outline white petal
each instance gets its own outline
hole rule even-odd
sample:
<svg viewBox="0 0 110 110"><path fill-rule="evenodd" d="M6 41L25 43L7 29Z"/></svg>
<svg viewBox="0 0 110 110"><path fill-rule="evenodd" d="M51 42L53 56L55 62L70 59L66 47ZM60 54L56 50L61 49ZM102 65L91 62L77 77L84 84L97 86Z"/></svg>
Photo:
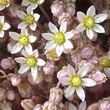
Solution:
<svg viewBox="0 0 110 110"><path fill-rule="evenodd" d="M25 45L25 49L28 53L32 52L32 47L29 43L26 47Z"/></svg>
<svg viewBox="0 0 110 110"><path fill-rule="evenodd" d="M96 7L92 6L87 10L87 16L94 16L95 14L95 8Z"/></svg>
<svg viewBox="0 0 110 110"><path fill-rule="evenodd" d="M27 51L23 49L22 51L22 55L26 57L28 57L30 55L26 52Z"/></svg>
<svg viewBox="0 0 110 110"><path fill-rule="evenodd" d="M22 74L28 71L30 67L27 66L27 64L23 65L22 65L19 70L18 73L21 74Z"/></svg>
<svg viewBox="0 0 110 110"><path fill-rule="evenodd" d="M18 25L18 29L22 29L28 27L26 26L28 25L23 22L22 22Z"/></svg>
<svg viewBox="0 0 110 110"><path fill-rule="evenodd" d="M40 17L40 15L36 13L37 14L34 14L35 21L38 21Z"/></svg>
<svg viewBox="0 0 110 110"><path fill-rule="evenodd" d="M104 71L108 78L110 78L110 68L104 68Z"/></svg>
<svg viewBox="0 0 110 110"><path fill-rule="evenodd" d="M59 80L62 84L63 85L69 85L69 77L63 77L65 78L60 78Z"/></svg>
<svg viewBox="0 0 110 110"><path fill-rule="evenodd" d="M5 6L0 5L0 11L1 11L5 9Z"/></svg>
<svg viewBox="0 0 110 110"><path fill-rule="evenodd" d="M73 104L69 103L69 110L77 110L77 109Z"/></svg>
<svg viewBox="0 0 110 110"><path fill-rule="evenodd" d="M37 65L40 66L44 66L46 64L44 60L40 59L37 59Z"/></svg>
<svg viewBox="0 0 110 110"><path fill-rule="evenodd" d="M43 0L38 0L38 3L41 4L45 1Z"/></svg>
<svg viewBox="0 0 110 110"><path fill-rule="evenodd" d="M85 66L83 67L79 70L77 74L81 76L82 77L84 77L87 73L89 69L88 66Z"/></svg>
<svg viewBox="0 0 110 110"><path fill-rule="evenodd" d="M64 96L68 97L72 95L73 93L74 95L75 90L76 89L70 86L66 89L66 95Z"/></svg>
<svg viewBox="0 0 110 110"><path fill-rule="evenodd" d="M37 66L31 68L31 72L34 82L35 80L38 72L37 67Z"/></svg>
<svg viewBox="0 0 110 110"><path fill-rule="evenodd" d="M0 21L2 25L4 22L4 18L5 20L4 16L0 16Z"/></svg>
<svg viewBox="0 0 110 110"><path fill-rule="evenodd" d="M37 24L35 23L30 25L30 29L34 31L36 30Z"/></svg>
<svg viewBox="0 0 110 110"><path fill-rule="evenodd" d="M86 29L86 33L88 37L90 40L93 39L93 31L90 29Z"/></svg>
<svg viewBox="0 0 110 110"><path fill-rule="evenodd" d="M31 6L33 10L37 8L38 6L38 4L36 3L31 3Z"/></svg>
<svg viewBox="0 0 110 110"><path fill-rule="evenodd" d="M83 81L82 85L86 87L91 87L96 85L96 82L94 80L87 78L83 78L82 81Z"/></svg>
<svg viewBox="0 0 110 110"><path fill-rule="evenodd" d="M37 49L35 49L32 54L34 56L37 58L38 58L39 54Z"/></svg>
<svg viewBox="0 0 110 110"><path fill-rule="evenodd" d="M3 23L3 30L8 30L11 26L7 23Z"/></svg>
<svg viewBox="0 0 110 110"><path fill-rule="evenodd" d="M82 87L80 87L76 89L76 92L79 98L83 101L85 100L85 93Z"/></svg>
<svg viewBox="0 0 110 110"><path fill-rule="evenodd" d="M31 6L29 6L26 11L27 11L27 14L29 14L33 15L33 10Z"/></svg>
<svg viewBox="0 0 110 110"><path fill-rule="evenodd" d="M56 44L53 42L55 41L51 41L47 43L45 47L45 49L47 49L51 50L55 48L56 48Z"/></svg>
<svg viewBox="0 0 110 110"><path fill-rule="evenodd" d="M83 21L86 16L83 12L77 12L77 17L80 22L84 22Z"/></svg>
<svg viewBox="0 0 110 110"><path fill-rule="evenodd" d="M94 17L95 19L95 23L100 23L104 21L105 19L106 21L107 15L105 14L99 14Z"/></svg>
<svg viewBox="0 0 110 110"><path fill-rule="evenodd" d="M15 58L15 61L18 63L23 63L21 64L26 63L26 58L22 57L18 57L20 58Z"/></svg>
<svg viewBox="0 0 110 110"><path fill-rule="evenodd" d="M79 32L83 32L85 29L83 23L80 23L76 28L77 31Z"/></svg>
<svg viewBox="0 0 110 110"><path fill-rule="evenodd" d="M23 46L18 43L17 44L16 43L14 47L13 45L13 48L11 50L11 54L14 54L20 52L23 47Z"/></svg>
<svg viewBox="0 0 110 110"><path fill-rule="evenodd" d="M44 39L49 40L53 40L53 36L55 36L51 33L43 33L42 36Z"/></svg>
<svg viewBox="0 0 110 110"><path fill-rule="evenodd" d="M66 32L65 35L66 36L65 39L70 39L75 35L71 32Z"/></svg>
<svg viewBox="0 0 110 110"><path fill-rule="evenodd" d="M86 101L85 101L81 102L81 104L79 106L79 110L86 110L87 104L86 106Z"/></svg>
<svg viewBox="0 0 110 110"><path fill-rule="evenodd" d="M14 32L9 32L9 36L14 40L17 40L18 42L18 39L20 36L18 33Z"/></svg>
<svg viewBox="0 0 110 110"><path fill-rule="evenodd" d="M104 28L100 25L99 24L95 24L95 27L93 28L95 32L100 33L105 33L105 32Z"/></svg>
<svg viewBox="0 0 110 110"><path fill-rule="evenodd" d="M59 57L62 53L64 49L65 48L61 45L60 47L59 44L56 48L56 52Z"/></svg>
<svg viewBox="0 0 110 110"><path fill-rule="evenodd" d="M27 0L23 0L21 4L23 6L27 6L31 3Z"/></svg>
<svg viewBox="0 0 110 110"><path fill-rule="evenodd" d="M4 36L4 31L2 29L0 32L0 38L3 38Z"/></svg>
<svg viewBox="0 0 110 110"><path fill-rule="evenodd" d="M26 15L27 14L22 11L18 10L16 10L16 14L19 18L24 19L24 18Z"/></svg>
<svg viewBox="0 0 110 110"><path fill-rule="evenodd" d="M61 32L65 33L67 28L67 22L63 22L60 27L60 32Z"/></svg>
<svg viewBox="0 0 110 110"><path fill-rule="evenodd" d="M57 27L53 24L54 23L49 22L49 28L52 33L57 33L58 31Z"/></svg>
<svg viewBox="0 0 110 110"><path fill-rule="evenodd" d="M22 28L21 31L21 35L25 35L28 36L28 32L26 28Z"/></svg>
<svg viewBox="0 0 110 110"><path fill-rule="evenodd" d="M64 44L64 48L68 49L72 49L73 48L73 44L68 40L66 40L66 42Z"/></svg>
<svg viewBox="0 0 110 110"><path fill-rule="evenodd" d="M69 74L69 78L70 77L75 74L76 74L75 70L69 63L67 67L67 73Z"/></svg>
<svg viewBox="0 0 110 110"><path fill-rule="evenodd" d="M29 37L29 41L30 43L34 43L36 41L37 37L30 35Z"/></svg>

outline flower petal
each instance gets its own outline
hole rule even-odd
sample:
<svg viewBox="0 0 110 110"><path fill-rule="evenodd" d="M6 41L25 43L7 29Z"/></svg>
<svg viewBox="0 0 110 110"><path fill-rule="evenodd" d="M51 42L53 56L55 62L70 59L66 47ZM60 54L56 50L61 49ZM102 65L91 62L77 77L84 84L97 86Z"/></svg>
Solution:
<svg viewBox="0 0 110 110"><path fill-rule="evenodd" d="M18 57L20 58L15 58L15 61L18 63L23 63L21 64L26 63L26 58L22 57Z"/></svg>
<svg viewBox="0 0 110 110"><path fill-rule="evenodd" d="M93 39L93 31L90 29L86 29L86 33L88 37L90 40Z"/></svg>
<svg viewBox="0 0 110 110"><path fill-rule="evenodd" d="M38 73L37 66L31 68L31 72L34 82Z"/></svg>
<svg viewBox="0 0 110 110"><path fill-rule="evenodd" d="M30 25L30 29L34 31L36 30L37 24L35 23Z"/></svg>
<svg viewBox="0 0 110 110"><path fill-rule="evenodd" d="M65 39L70 39L75 35L71 32L66 32L65 35L66 36Z"/></svg>
<svg viewBox="0 0 110 110"><path fill-rule="evenodd" d="M29 14L33 15L33 10L31 6L29 6L26 11L27 11L27 14Z"/></svg>
<svg viewBox="0 0 110 110"><path fill-rule="evenodd" d="M77 31L79 32L83 32L85 29L83 23L80 23L76 28Z"/></svg>
<svg viewBox="0 0 110 110"><path fill-rule="evenodd" d="M53 36L55 36L51 33L43 33L42 36L44 39L49 40L53 40Z"/></svg>
<svg viewBox="0 0 110 110"><path fill-rule="evenodd" d="M83 22L83 21L86 16L83 12L77 12L77 17L79 21L79 22Z"/></svg>
<svg viewBox="0 0 110 110"><path fill-rule="evenodd" d="M30 5L30 2L27 0L22 0L21 6L22 4L22 6L26 6Z"/></svg>
<svg viewBox="0 0 110 110"><path fill-rule="evenodd" d="M30 43L34 43L36 41L37 37L30 35L29 37L29 41Z"/></svg>
<svg viewBox="0 0 110 110"><path fill-rule="evenodd" d="M83 78L82 81L83 81L82 85L86 87L91 87L96 85L96 82L93 80L89 78Z"/></svg>
<svg viewBox="0 0 110 110"><path fill-rule="evenodd" d="M56 48L56 52L59 57L62 53L64 49L65 48L61 45L60 47L59 44Z"/></svg>
<svg viewBox="0 0 110 110"><path fill-rule="evenodd" d="M13 40L17 40L18 42L18 38L21 36L17 33L15 32L11 32L10 30L9 35Z"/></svg>
<svg viewBox="0 0 110 110"><path fill-rule="evenodd" d="M22 28L21 31L21 35L25 35L28 36L28 32L26 28Z"/></svg>
<svg viewBox="0 0 110 110"><path fill-rule="evenodd" d="M28 53L32 52L32 47L29 43L26 47L25 45L25 49Z"/></svg>
<svg viewBox="0 0 110 110"><path fill-rule="evenodd" d="M32 54L34 56L37 58L38 58L39 54L37 49L35 49Z"/></svg>
<svg viewBox="0 0 110 110"><path fill-rule="evenodd" d="M61 84L62 82L62 85L69 85L69 77L63 77L65 78L60 78L59 80Z"/></svg>
<svg viewBox="0 0 110 110"><path fill-rule="evenodd" d="M69 103L69 110L77 110L77 109L73 104Z"/></svg>
<svg viewBox="0 0 110 110"><path fill-rule="evenodd" d="M68 49L72 49L73 48L73 44L68 40L66 40L66 42L64 44L64 48Z"/></svg>
<svg viewBox="0 0 110 110"><path fill-rule="evenodd" d="M51 49L54 49L56 47L56 43L55 45L54 41L50 41L46 44L45 49L53 50Z"/></svg>
<svg viewBox="0 0 110 110"><path fill-rule="evenodd" d="M63 22L60 27L60 32L61 32L65 33L67 28L67 22Z"/></svg>
<svg viewBox="0 0 110 110"><path fill-rule="evenodd" d="M69 63L67 67L67 72L69 75L70 78L71 76L76 74L75 70Z"/></svg>
<svg viewBox="0 0 110 110"><path fill-rule="evenodd" d="M83 101L85 100L85 93L82 87L80 87L76 89L76 92L79 98Z"/></svg>
<svg viewBox="0 0 110 110"><path fill-rule="evenodd" d="M4 32L2 29L0 32L0 38L3 38L5 33Z"/></svg>
<svg viewBox="0 0 110 110"><path fill-rule="evenodd" d="M107 77L110 78L110 68L104 68L104 71Z"/></svg>
<svg viewBox="0 0 110 110"><path fill-rule="evenodd" d="M2 25L4 22L4 18L5 20L4 16L0 16L0 21Z"/></svg>
<svg viewBox="0 0 110 110"><path fill-rule="evenodd" d="M28 27L26 26L28 25L23 22L22 22L18 25L18 29L22 29Z"/></svg>
<svg viewBox="0 0 110 110"><path fill-rule="evenodd" d="M66 95L64 96L68 97L72 95L73 93L74 95L75 90L76 89L70 86L66 89Z"/></svg>
<svg viewBox="0 0 110 110"><path fill-rule="evenodd" d="M40 59L37 59L37 65L40 66L44 66L46 64L44 60Z"/></svg>
<svg viewBox="0 0 110 110"><path fill-rule="evenodd" d="M13 48L11 50L11 54L14 54L20 52L23 47L23 46L18 43L17 44L16 43L14 47L13 45Z"/></svg>
<svg viewBox="0 0 110 110"><path fill-rule="evenodd" d="M77 74L81 76L82 77L84 77L87 73L89 69L88 66L85 66L83 67L79 70Z"/></svg>
<svg viewBox="0 0 110 110"><path fill-rule="evenodd" d="M79 106L79 110L86 110L87 104L86 106L86 101L85 101L81 102L81 104Z"/></svg>
<svg viewBox="0 0 110 110"><path fill-rule="evenodd" d="M24 19L24 18L26 15L27 14L22 11L18 10L16 10L16 14L19 18Z"/></svg>
<svg viewBox="0 0 110 110"><path fill-rule="evenodd" d="M38 21L40 17L40 15L36 13L37 14L34 14L35 21Z"/></svg>
<svg viewBox="0 0 110 110"><path fill-rule="evenodd" d="M93 28L95 32L100 33L105 33L105 32L104 28L100 25L99 24L95 24L95 27Z"/></svg>
<svg viewBox="0 0 110 110"><path fill-rule="evenodd" d="M92 16L92 18L95 14L95 8L96 7L92 6L87 10L87 16Z"/></svg>
<svg viewBox="0 0 110 110"><path fill-rule="evenodd" d="M38 6L38 4L36 3L33 4L32 2L31 6L33 10L37 8Z"/></svg>
<svg viewBox="0 0 110 110"><path fill-rule="evenodd" d="M49 25L48 23L50 31L55 34L56 32L57 34L58 30L57 28L53 23L49 22Z"/></svg>
<svg viewBox="0 0 110 110"><path fill-rule="evenodd" d="M3 23L3 30L8 30L11 26L7 23Z"/></svg>
<svg viewBox="0 0 110 110"><path fill-rule="evenodd" d="M23 49L22 51L22 55L26 57L28 57L30 55L26 52L27 51Z"/></svg>
<svg viewBox="0 0 110 110"><path fill-rule="evenodd" d="M41 4L45 1L43 0L38 0L38 3Z"/></svg>
<svg viewBox="0 0 110 110"><path fill-rule="evenodd" d="M30 67L28 66L27 65L27 64L23 65L22 65L19 70L18 73L21 74L22 74L28 71Z"/></svg>
<svg viewBox="0 0 110 110"><path fill-rule="evenodd" d="M94 17L95 19L95 23L100 23L104 21L105 19L106 21L107 15L105 14L99 14Z"/></svg>

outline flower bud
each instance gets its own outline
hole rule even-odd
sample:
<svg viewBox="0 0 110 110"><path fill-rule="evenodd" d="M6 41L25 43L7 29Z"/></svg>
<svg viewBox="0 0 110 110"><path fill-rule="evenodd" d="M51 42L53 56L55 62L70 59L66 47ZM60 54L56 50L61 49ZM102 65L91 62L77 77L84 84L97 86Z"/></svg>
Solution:
<svg viewBox="0 0 110 110"><path fill-rule="evenodd" d="M107 79L105 74L98 70L92 74L92 78L97 84L101 84L105 82Z"/></svg>
<svg viewBox="0 0 110 110"><path fill-rule="evenodd" d="M72 40L76 40L80 38L80 32L76 31L78 30L72 29L71 31L74 35L72 38Z"/></svg>
<svg viewBox="0 0 110 110"><path fill-rule="evenodd" d="M7 98L10 100L14 100L15 98L15 92L13 90L9 90L7 93Z"/></svg>
<svg viewBox="0 0 110 110"><path fill-rule="evenodd" d="M74 15L76 11L74 7L70 6L68 6L66 10L67 10L67 11L70 15L71 17L74 16Z"/></svg>
<svg viewBox="0 0 110 110"><path fill-rule="evenodd" d="M51 11L53 15L53 16L57 16L58 17L62 12L63 14L64 9L63 6L63 2L59 1L55 1L52 5L51 7Z"/></svg>
<svg viewBox="0 0 110 110"><path fill-rule="evenodd" d="M32 100L33 99L26 99L21 101L21 105L24 109L25 110L32 110L34 106L34 104Z"/></svg>
<svg viewBox="0 0 110 110"><path fill-rule="evenodd" d="M62 99L63 92L60 88L54 87L56 88L52 88L50 91L50 100L49 101L53 103L58 104Z"/></svg>
<svg viewBox="0 0 110 110"><path fill-rule="evenodd" d="M43 67L43 72L44 70L45 74L49 75L47 74L53 74L54 72L55 66L53 64L49 63L48 63Z"/></svg>
<svg viewBox="0 0 110 110"><path fill-rule="evenodd" d="M70 101L72 101L74 97L74 95L72 95L68 97L65 98L68 99Z"/></svg>
<svg viewBox="0 0 110 110"><path fill-rule="evenodd" d="M5 97L5 89L1 88L0 89L0 101L2 101Z"/></svg>
<svg viewBox="0 0 110 110"><path fill-rule="evenodd" d="M8 52L11 52L11 50L15 44L15 43L16 42L12 41L7 44L7 48Z"/></svg>
<svg viewBox="0 0 110 110"><path fill-rule="evenodd" d="M3 103L1 103L0 106L0 110L12 110L12 106L11 103L5 102Z"/></svg>
<svg viewBox="0 0 110 110"><path fill-rule="evenodd" d="M98 34L95 32L94 31L93 38L92 37L91 41L96 41L98 37Z"/></svg>
<svg viewBox="0 0 110 110"><path fill-rule="evenodd" d="M42 105L41 104L37 104L33 109L34 110L42 110Z"/></svg>
<svg viewBox="0 0 110 110"><path fill-rule="evenodd" d="M93 50L89 47L86 47L81 50L81 55L82 59L86 59L87 60L91 58L93 54Z"/></svg>
<svg viewBox="0 0 110 110"><path fill-rule="evenodd" d="M107 101L102 101L104 102L100 103L99 108L99 110L110 110L110 103Z"/></svg>
<svg viewBox="0 0 110 110"><path fill-rule="evenodd" d="M67 49L65 48L63 52L66 54L70 54L72 50L73 49Z"/></svg>

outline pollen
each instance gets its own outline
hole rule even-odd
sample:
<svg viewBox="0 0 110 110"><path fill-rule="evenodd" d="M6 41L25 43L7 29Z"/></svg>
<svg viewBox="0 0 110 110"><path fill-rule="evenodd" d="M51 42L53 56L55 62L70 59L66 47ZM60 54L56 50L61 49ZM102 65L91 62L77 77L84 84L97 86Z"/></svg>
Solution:
<svg viewBox="0 0 110 110"><path fill-rule="evenodd" d="M107 58L101 58L101 66L104 67L108 67L110 64L110 60Z"/></svg>
<svg viewBox="0 0 110 110"><path fill-rule="evenodd" d="M54 59L58 58L57 54L55 50L52 50L48 52L53 59Z"/></svg>
<svg viewBox="0 0 110 110"><path fill-rule="evenodd" d="M39 1L37 0L28 0L29 2L36 3Z"/></svg>
<svg viewBox="0 0 110 110"><path fill-rule="evenodd" d="M9 3L8 2L7 0L0 0L0 5L5 6Z"/></svg>
<svg viewBox="0 0 110 110"><path fill-rule="evenodd" d="M3 26L0 22L0 32L2 30Z"/></svg>
<svg viewBox="0 0 110 110"><path fill-rule="evenodd" d="M19 43L24 46L27 46L29 43L29 37L25 35L22 35L19 39Z"/></svg>

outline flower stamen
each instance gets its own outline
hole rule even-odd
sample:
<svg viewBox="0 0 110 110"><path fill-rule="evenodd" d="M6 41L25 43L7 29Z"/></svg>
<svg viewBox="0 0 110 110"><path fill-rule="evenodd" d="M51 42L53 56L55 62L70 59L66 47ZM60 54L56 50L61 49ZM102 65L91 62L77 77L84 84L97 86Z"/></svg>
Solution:
<svg viewBox="0 0 110 110"><path fill-rule="evenodd" d="M27 46L29 44L29 40L28 36L24 35L22 35L19 39L19 43L24 46Z"/></svg>
<svg viewBox="0 0 110 110"><path fill-rule="evenodd" d="M37 0L28 0L29 2L36 3L39 1Z"/></svg>

